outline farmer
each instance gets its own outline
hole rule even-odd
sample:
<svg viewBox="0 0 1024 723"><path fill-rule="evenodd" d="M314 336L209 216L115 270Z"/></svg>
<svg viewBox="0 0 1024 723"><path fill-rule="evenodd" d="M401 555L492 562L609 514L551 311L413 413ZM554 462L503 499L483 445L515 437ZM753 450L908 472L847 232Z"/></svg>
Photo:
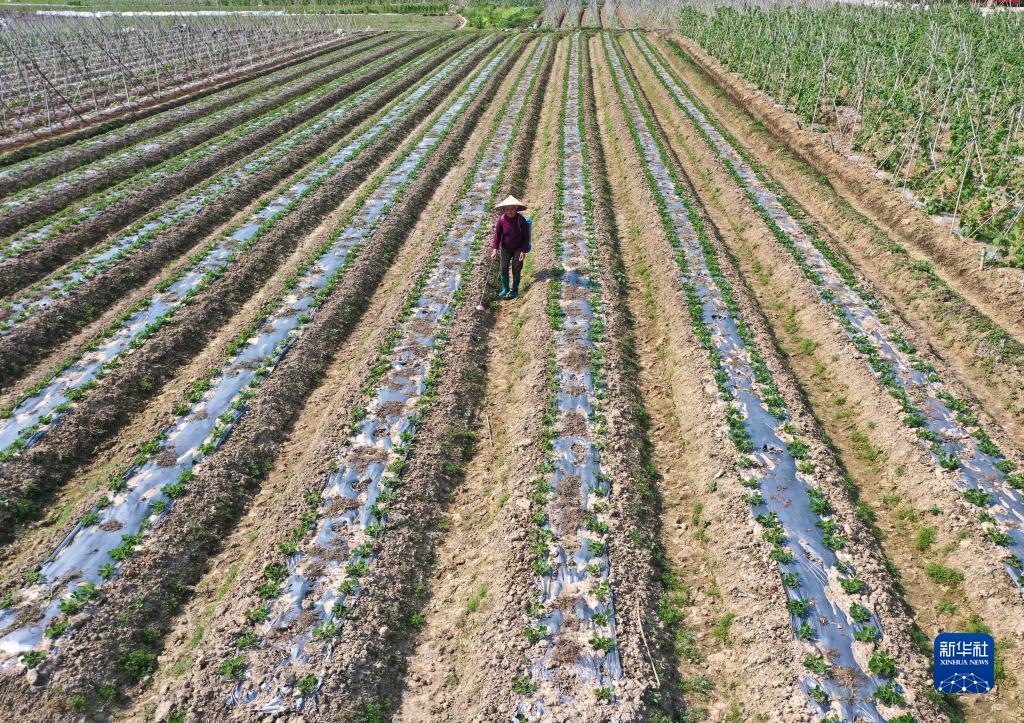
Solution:
<svg viewBox="0 0 1024 723"><path fill-rule="evenodd" d="M492 244L491 259L496 259L500 255L500 269L502 288L498 295L499 299L517 299L523 263L527 252L531 251L531 223L519 213L528 207L511 195L496 206L496 211L500 214L496 222ZM512 284L509 287L509 276L511 266Z"/></svg>

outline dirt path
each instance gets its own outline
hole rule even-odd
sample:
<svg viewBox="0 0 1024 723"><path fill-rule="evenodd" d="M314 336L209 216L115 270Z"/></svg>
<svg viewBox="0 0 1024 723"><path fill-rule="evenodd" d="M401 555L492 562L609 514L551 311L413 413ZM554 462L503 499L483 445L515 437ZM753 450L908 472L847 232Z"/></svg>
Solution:
<svg viewBox="0 0 1024 723"><path fill-rule="evenodd" d="M722 234L771 326L817 416L838 451L852 493L858 498L858 517L867 522L877 519L875 533L902 585L904 599L910 604L923 652L930 653L929 640L943 630L988 627L995 634L1009 668L1018 668L1021 607L1020 593L1003 571L997 546L980 538L983 534L968 521L975 515L952 486L937 484L937 467L902 421L902 411L877 382L787 253L780 247L723 166L652 75L643 82L685 165L691 169L701 200L726 233ZM968 712L979 720L999 719L1019 707L1017 684L1008 677L1001 685L999 699L987 696L967 701ZM940 566L949 571L946 584L941 584ZM978 545L986 548L981 567L977 553ZM632 53L632 60L642 66L640 54ZM968 534L976 538L969 544L965 541ZM966 581L952 581L965 574Z"/></svg>

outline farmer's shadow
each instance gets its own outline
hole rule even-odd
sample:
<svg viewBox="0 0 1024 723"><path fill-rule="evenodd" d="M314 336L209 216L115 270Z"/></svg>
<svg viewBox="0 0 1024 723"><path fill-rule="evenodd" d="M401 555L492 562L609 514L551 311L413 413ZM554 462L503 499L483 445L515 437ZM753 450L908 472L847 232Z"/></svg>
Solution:
<svg viewBox="0 0 1024 723"><path fill-rule="evenodd" d="M553 269L548 268L535 273L528 279L524 279L527 287L532 284L541 283L560 279L561 275L555 273Z"/></svg>

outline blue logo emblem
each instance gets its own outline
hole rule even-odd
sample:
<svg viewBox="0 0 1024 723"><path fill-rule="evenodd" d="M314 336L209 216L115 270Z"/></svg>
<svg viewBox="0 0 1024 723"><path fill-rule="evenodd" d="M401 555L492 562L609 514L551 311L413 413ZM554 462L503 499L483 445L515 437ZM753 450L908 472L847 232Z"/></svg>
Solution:
<svg viewBox="0 0 1024 723"><path fill-rule="evenodd" d="M995 684L995 655L993 638L990 634L944 633L937 636L934 643L934 688L942 693L953 694L971 694L986 693L992 690Z"/></svg>

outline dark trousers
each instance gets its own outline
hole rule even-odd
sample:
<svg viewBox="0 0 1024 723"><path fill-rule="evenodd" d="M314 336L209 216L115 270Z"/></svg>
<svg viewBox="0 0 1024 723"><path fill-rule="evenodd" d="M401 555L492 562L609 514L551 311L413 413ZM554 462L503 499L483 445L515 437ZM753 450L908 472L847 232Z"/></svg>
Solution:
<svg viewBox="0 0 1024 723"><path fill-rule="evenodd" d="M505 275L509 273L511 267L512 283L513 288L518 289L523 265L523 262L519 260L520 250L510 250L502 246L499 250L500 252L500 273Z"/></svg>

